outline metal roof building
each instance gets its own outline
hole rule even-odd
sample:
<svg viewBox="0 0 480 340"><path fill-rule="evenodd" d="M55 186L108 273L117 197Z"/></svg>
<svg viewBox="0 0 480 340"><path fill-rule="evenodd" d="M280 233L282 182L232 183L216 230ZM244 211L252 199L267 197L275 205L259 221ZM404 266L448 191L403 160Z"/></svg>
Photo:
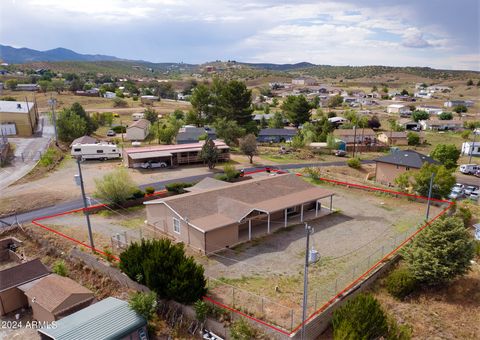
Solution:
<svg viewBox="0 0 480 340"><path fill-rule="evenodd" d="M146 327L147 321L131 309L126 301L121 300L111 297L109 297L101 301L68 316L56 322L56 327L42 327L38 331L43 339L62 340L80 340L91 339L100 340L129 338L130 336L135 339L148 339Z"/></svg>

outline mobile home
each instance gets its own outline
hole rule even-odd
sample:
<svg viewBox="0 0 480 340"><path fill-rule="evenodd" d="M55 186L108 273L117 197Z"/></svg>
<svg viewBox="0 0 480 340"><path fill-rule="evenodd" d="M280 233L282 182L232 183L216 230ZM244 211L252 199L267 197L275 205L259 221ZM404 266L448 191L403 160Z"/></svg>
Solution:
<svg viewBox="0 0 480 340"><path fill-rule="evenodd" d="M108 143L97 143L95 144L76 144L72 145L71 154L74 157L79 157L83 160L88 159L92 159L103 160L119 158L121 157L121 151L117 145Z"/></svg>

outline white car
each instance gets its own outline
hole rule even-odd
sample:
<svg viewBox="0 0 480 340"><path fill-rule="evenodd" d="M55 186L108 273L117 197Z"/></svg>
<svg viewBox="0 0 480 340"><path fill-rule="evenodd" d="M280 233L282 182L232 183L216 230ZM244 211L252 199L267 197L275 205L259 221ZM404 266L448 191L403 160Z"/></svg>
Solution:
<svg viewBox="0 0 480 340"><path fill-rule="evenodd" d="M168 166L167 163L163 162L148 161L146 162L141 164L141 168L145 169L160 168L165 168Z"/></svg>
<svg viewBox="0 0 480 340"><path fill-rule="evenodd" d="M480 192L479 190L475 190L477 191L473 191L469 196L469 200L470 199L474 201L478 202L480 197Z"/></svg>
<svg viewBox="0 0 480 340"><path fill-rule="evenodd" d="M479 189L478 188L478 187L470 185L469 185L465 187L464 190L465 195L468 196L473 192Z"/></svg>
<svg viewBox="0 0 480 340"><path fill-rule="evenodd" d="M460 183L456 183L453 187L452 190L453 192L453 189L459 189L463 190L465 187L465 185Z"/></svg>
<svg viewBox="0 0 480 340"><path fill-rule="evenodd" d="M464 190L460 188L456 187L454 187L451 192L449 196L450 200L451 199L457 200L464 197Z"/></svg>

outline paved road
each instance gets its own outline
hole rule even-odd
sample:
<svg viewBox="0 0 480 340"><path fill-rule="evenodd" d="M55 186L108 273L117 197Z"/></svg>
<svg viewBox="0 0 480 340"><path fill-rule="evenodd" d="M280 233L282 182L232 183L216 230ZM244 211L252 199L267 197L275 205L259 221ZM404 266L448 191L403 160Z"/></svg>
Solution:
<svg viewBox="0 0 480 340"><path fill-rule="evenodd" d="M83 202L81 198L79 198L71 201L40 209L31 211L17 215L17 222L22 223L29 222L36 218L60 213L65 211L77 209L83 207ZM140 188L144 189L149 186L153 187L157 190L163 190L167 184L177 182L195 182L207 177L213 177L215 174L201 174L203 175L198 175L162 181L140 185ZM337 161L335 162L311 163L286 164L271 166L269 168L286 170L291 169L297 169L306 167L321 166L342 166L347 163L344 161ZM10 224L15 222L15 217L11 216L0 220ZM245 172L247 172L264 169L264 166L260 167L244 168ZM366 164L374 163L370 160L365 160L361 163ZM0 228L4 224L0 223Z"/></svg>

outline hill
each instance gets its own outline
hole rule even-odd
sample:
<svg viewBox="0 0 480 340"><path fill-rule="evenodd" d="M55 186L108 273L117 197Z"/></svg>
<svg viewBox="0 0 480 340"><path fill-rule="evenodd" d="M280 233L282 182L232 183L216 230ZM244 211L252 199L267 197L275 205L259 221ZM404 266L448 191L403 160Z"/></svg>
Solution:
<svg viewBox="0 0 480 340"><path fill-rule="evenodd" d="M63 48L57 48L45 51L40 51L27 48L15 48L10 46L0 45L0 53L1 59L5 62L13 64L19 64L31 62L46 61L46 62L65 61L106 61L123 60L113 56L95 54L97 55L84 54L80 54L71 50Z"/></svg>

